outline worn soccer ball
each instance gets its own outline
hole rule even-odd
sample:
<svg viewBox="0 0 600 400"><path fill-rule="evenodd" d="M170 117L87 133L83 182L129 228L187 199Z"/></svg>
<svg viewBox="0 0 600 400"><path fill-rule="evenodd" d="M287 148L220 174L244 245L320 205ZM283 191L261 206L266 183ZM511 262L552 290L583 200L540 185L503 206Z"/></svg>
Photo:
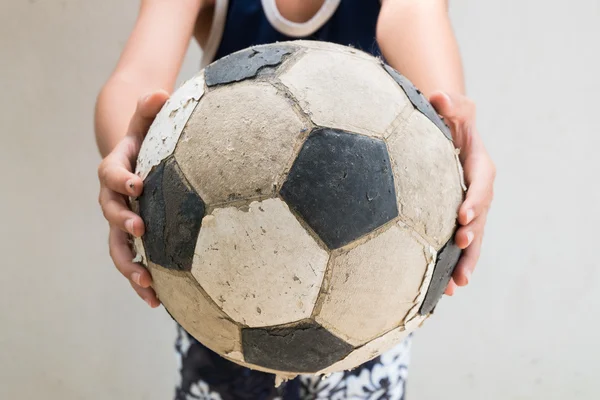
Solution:
<svg viewBox="0 0 600 400"><path fill-rule="evenodd" d="M446 286L460 254L452 239L464 190L461 167L448 129L421 93L405 78L378 59L355 49L326 43L299 41L252 47L216 61L180 87L163 107L150 129L140 151L136 171L144 181L144 192L131 202L146 224L146 234L135 242L139 260L150 270L157 295L173 318L204 345L233 362L289 378L299 373L320 374L352 369L401 342L430 315Z"/></svg>

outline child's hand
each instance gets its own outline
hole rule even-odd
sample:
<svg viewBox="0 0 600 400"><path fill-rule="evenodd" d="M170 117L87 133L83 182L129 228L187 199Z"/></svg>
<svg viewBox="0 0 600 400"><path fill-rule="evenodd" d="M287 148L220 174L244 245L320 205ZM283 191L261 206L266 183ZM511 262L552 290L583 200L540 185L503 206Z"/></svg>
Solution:
<svg viewBox="0 0 600 400"><path fill-rule="evenodd" d="M446 290L446 295L452 295L457 286L464 286L468 284L473 271L479 258L486 220L493 196L493 188L496 172L495 166L485 148L477 130L475 120L475 105L471 100L462 95L448 95L444 93L434 93L429 100L451 128L455 146L460 149L460 159L464 169L465 182L468 188L466 199L459 209L458 221L462 226L456 231L455 240L457 246L464 250L450 282Z"/></svg>
<svg viewBox="0 0 600 400"><path fill-rule="evenodd" d="M133 262L134 255L130 245L129 234L138 237L144 234L144 224L141 218L129 209L127 203L127 196L139 196L142 192L143 181L133 172L141 144L154 118L170 95L163 91L157 91L139 100L135 113L131 119L127 134L103 160L98 169L98 174L101 186L99 200L104 216L108 221L110 226L109 241L109 251L114 263L117 268L128 280L138 295L152 307L157 307L160 303L154 291L151 287L151 277L148 271L142 266Z"/></svg>

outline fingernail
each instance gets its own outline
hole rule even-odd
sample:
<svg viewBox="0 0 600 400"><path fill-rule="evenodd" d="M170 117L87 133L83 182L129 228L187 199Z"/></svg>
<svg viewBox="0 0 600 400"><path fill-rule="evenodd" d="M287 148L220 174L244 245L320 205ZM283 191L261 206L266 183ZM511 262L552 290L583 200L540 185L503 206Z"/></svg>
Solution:
<svg viewBox="0 0 600 400"><path fill-rule="evenodd" d="M133 219L130 219L126 221L125 226L127 230L130 234L134 235L134 223Z"/></svg>
<svg viewBox="0 0 600 400"><path fill-rule="evenodd" d="M152 309L153 307L153 305L151 300L149 299L145 299L145 300L149 307L150 306Z"/></svg>
<svg viewBox="0 0 600 400"><path fill-rule="evenodd" d="M149 93L143 97L142 101L143 103L147 102L150 97L151 97L152 93Z"/></svg>
<svg viewBox="0 0 600 400"><path fill-rule="evenodd" d="M470 232L467 232L467 242L468 240L467 246L469 246L473 240L474 238L474 233L472 231L468 231Z"/></svg>
<svg viewBox="0 0 600 400"><path fill-rule="evenodd" d="M135 184L133 180L130 180L126 182L127 189L131 194L134 194L135 190Z"/></svg>
<svg viewBox="0 0 600 400"><path fill-rule="evenodd" d="M133 272L131 276L132 281L138 285L142 286L141 285L140 281L141 277L140 273L136 272Z"/></svg>
<svg viewBox="0 0 600 400"><path fill-rule="evenodd" d="M474 213L473 209L468 209L466 215L466 219L467 219L466 223L468 224L469 223L473 220L474 216Z"/></svg>
<svg viewBox="0 0 600 400"><path fill-rule="evenodd" d="M446 99L449 105L452 105L452 100L450 96L445 92L442 92L442 94Z"/></svg>

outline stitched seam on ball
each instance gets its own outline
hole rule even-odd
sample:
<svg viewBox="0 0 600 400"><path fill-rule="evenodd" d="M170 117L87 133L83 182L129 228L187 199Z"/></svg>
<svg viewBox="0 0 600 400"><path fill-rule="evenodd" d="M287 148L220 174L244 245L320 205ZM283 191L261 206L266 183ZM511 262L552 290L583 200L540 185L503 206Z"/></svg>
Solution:
<svg viewBox="0 0 600 400"><path fill-rule="evenodd" d="M333 271L333 261L335 257L331 251L328 254L328 260L323 277L321 281L318 294L315 303L311 312L311 318L316 321L315 317L320 313L320 312L329 289L329 284L330 284Z"/></svg>
<svg viewBox="0 0 600 400"><path fill-rule="evenodd" d="M284 169L278 177L276 184L276 193L279 193L288 176L290 171L306 141L312 132L318 128L308 113L305 112L301 106L299 101L292 93L287 86L278 79L269 82L278 92L282 92L284 96L291 100L293 102L292 109L299 117L303 121L307 122L308 128L297 138L291 157L287 162Z"/></svg>
<svg viewBox="0 0 600 400"><path fill-rule="evenodd" d="M409 122L411 115L416 111L409 100L406 105L400 108L396 117L389 125L384 131L383 138L386 139L390 137L395 132L400 134L404 131L403 129Z"/></svg>
<svg viewBox="0 0 600 400"><path fill-rule="evenodd" d="M401 189L398 178L394 172L395 171L394 166L396 169L400 169L400 165L396 161L391 151L388 143L389 139L385 138L384 140L392 168L392 174L394 181L394 186L396 193L396 197L398 213L398 217L396 219L409 227L423 239L424 241L435 249L440 247L435 240L431 237L425 234L421 234L409 217L406 216L403 211L404 206L402 202ZM411 114L416 111L415 109Z"/></svg>
<svg viewBox="0 0 600 400"><path fill-rule="evenodd" d="M314 230L310 226L297 211L292 208L278 192L276 197L283 202L289 211L305 230L315 241L319 247L327 252L327 254L331 254L331 250L328 247Z"/></svg>
<svg viewBox="0 0 600 400"><path fill-rule="evenodd" d="M277 67L275 74L273 76L274 80L279 81L279 77L286 72L296 64L296 62L300 60L306 53L306 48L298 48L292 54L287 54L285 58L283 58L281 63ZM294 44L293 42L289 42L294 46L298 46L298 44Z"/></svg>

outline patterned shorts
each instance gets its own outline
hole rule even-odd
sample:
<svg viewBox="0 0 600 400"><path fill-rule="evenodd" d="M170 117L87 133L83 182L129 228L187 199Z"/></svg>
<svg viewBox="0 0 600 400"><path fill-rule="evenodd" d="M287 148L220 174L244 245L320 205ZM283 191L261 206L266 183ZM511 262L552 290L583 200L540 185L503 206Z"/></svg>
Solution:
<svg viewBox="0 0 600 400"><path fill-rule="evenodd" d="M179 361L181 380L176 389L175 400L233 400L240 399L263 400L300 400L317 399L340 400L350 399L363 400L404 400L410 353L411 337L389 351L351 371L334 373L326 377L303 375L284 383L276 389L274 375L242 367L223 358L202 345L188 334L179 326L175 348Z"/></svg>

